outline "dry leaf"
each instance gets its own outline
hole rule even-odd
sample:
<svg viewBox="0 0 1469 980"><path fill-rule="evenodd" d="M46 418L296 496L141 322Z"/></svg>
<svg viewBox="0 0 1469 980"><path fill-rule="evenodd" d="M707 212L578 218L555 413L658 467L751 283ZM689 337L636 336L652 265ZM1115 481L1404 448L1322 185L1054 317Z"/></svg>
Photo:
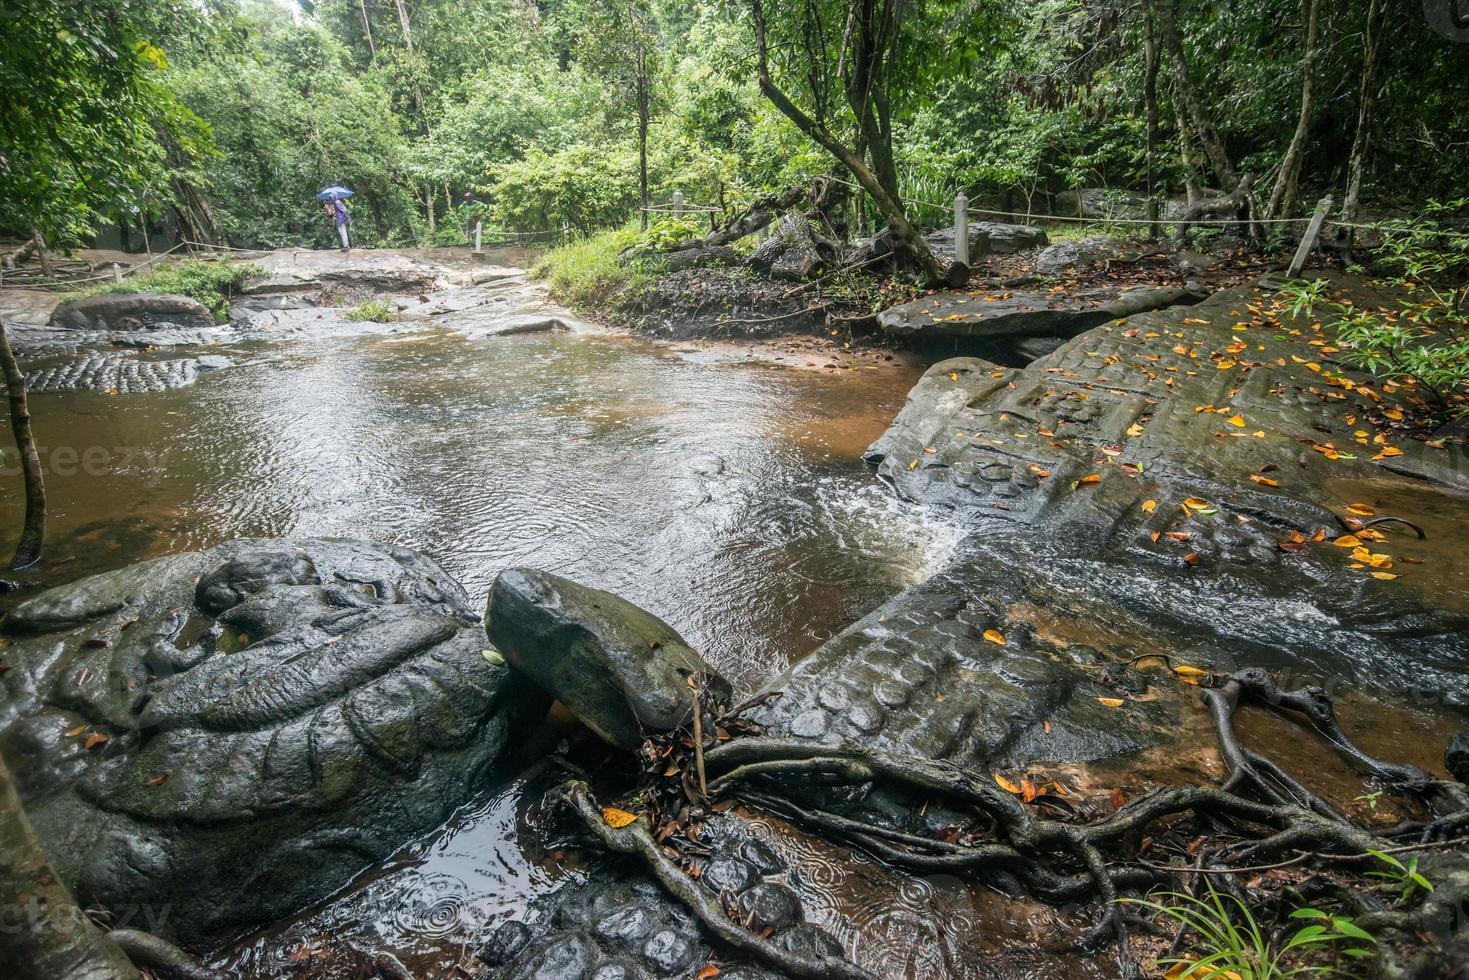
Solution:
<svg viewBox="0 0 1469 980"><path fill-rule="evenodd" d="M1111 708L1121 707L1126 702L1122 699L1103 697L1098 697L1097 701L1104 706Z"/></svg>
<svg viewBox="0 0 1469 980"><path fill-rule="evenodd" d="M1101 476L1098 474L1090 474L1077 481L1079 486L1089 486L1097 484L1101 481Z"/></svg>
<svg viewBox="0 0 1469 980"><path fill-rule="evenodd" d="M1280 487L1279 481L1256 474L1250 474L1249 478L1252 482L1269 487Z"/></svg>
<svg viewBox="0 0 1469 980"><path fill-rule="evenodd" d="M84 743L85 749L90 749L103 744L109 741L109 736L99 732L94 732L87 737Z"/></svg>
<svg viewBox="0 0 1469 980"><path fill-rule="evenodd" d="M1360 547L1362 543L1355 535L1342 535L1332 541L1332 544L1338 547L1349 548L1353 548Z"/></svg>
<svg viewBox="0 0 1469 980"><path fill-rule="evenodd" d="M603 820L608 826L618 829L628 826L637 820L637 815L615 807L604 807L603 812Z"/></svg>
<svg viewBox="0 0 1469 980"><path fill-rule="evenodd" d="M1373 516L1377 513L1373 508L1365 504L1359 503L1352 503L1347 508L1348 512L1354 515L1368 517Z"/></svg>
<svg viewBox="0 0 1469 980"><path fill-rule="evenodd" d="M1393 573L1381 571L1375 571L1370 574L1375 578L1381 580L1391 580L1399 576Z"/></svg>
<svg viewBox="0 0 1469 980"><path fill-rule="evenodd" d="M712 963L703 967L695 976L695 980L708 980L720 974L719 968Z"/></svg>
<svg viewBox="0 0 1469 980"><path fill-rule="evenodd" d="M1154 512L1157 506L1157 501L1154 499L1149 499L1142 503L1141 508L1145 514Z"/></svg>
<svg viewBox="0 0 1469 980"><path fill-rule="evenodd" d="M1207 676L1208 672L1199 668L1188 665L1179 665L1172 668L1173 672L1179 675L1196 677Z"/></svg>
<svg viewBox="0 0 1469 980"><path fill-rule="evenodd" d="M1003 634L993 629L986 629L983 633L984 639L992 643L999 645L1003 645L1007 642Z"/></svg>
<svg viewBox="0 0 1469 980"><path fill-rule="evenodd" d="M993 777L994 781L1005 791L1015 795L1020 795L1022 791L1021 787L997 773Z"/></svg>

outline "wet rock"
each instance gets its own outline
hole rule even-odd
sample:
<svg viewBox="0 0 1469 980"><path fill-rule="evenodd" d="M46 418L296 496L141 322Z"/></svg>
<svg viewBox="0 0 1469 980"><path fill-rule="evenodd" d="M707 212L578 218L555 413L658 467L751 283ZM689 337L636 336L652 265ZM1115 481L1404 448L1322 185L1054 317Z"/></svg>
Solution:
<svg viewBox="0 0 1469 980"><path fill-rule="evenodd" d="M760 877L753 866L736 858L720 858L707 863L700 877L701 882L717 893L726 892L737 893L742 892L751 887Z"/></svg>
<svg viewBox="0 0 1469 980"><path fill-rule="evenodd" d="M62 301L53 312L48 323L53 327L69 329L112 331L148 330L166 326L188 329L206 329L214 326L214 318L209 309L197 300L182 295L143 293L108 293Z"/></svg>
<svg viewBox="0 0 1469 980"><path fill-rule="evenodd" d="M936 255L946 260L952 260L955 255L955 244L956 238L954 229L951 225L925 235L924 240ZM991 250L989 236L986 230L978 224L972 224L968 227L969 253L971 262L989 254Z"/></svg>
<svg viewBox="0 0 1469 980"><path fill-rule="evenodd" d="M728 700L730 686L664 622L619 597L550 574L526 569L511 569L501 573L494 583L485 616L487 634L509 663L525 673L610 744L634 749L644 742L644 733L670 731L689 719L693 704L689 675L701 675L719 700Z"/></svg>
<svg viewBox="0 0 1469 980"><path fill-rule="evenodd" d="M108 393L125 394L160 391L185 387L194 383L202 370L216 370L230 365L228 358L212 355L207 358L181 358L166 360L145 360L126 354L101 353L84 357L56 366L29 371L26 376L28 391L39 392L77 389Z"/></svg>
<svg viewBox="0 0 1469 980"><path fill-rule="evenodd" d="M989 244L989 252L996 254L1012 254L1046 246L1049 239L1044 229L1034 225L1014 224L995 222L970 222L970 229L984 232Z"/></svg>
<svg viewBox="0 0 1469 980"><path fill-rule="evenodd" d="M1114 239L1103 237L1093 237L1079 240L1059 242L1048 246L1036 257L1035 270L1038 275L1061 275L1070 272L1081 272L1104 261L1116 252L1119 243Z"/></svg>
<svg viewBox="0 0 1469 980"><path fill-rule="evenodd" d="M1278 547L1291 531L1339 533L1340 486L1393 473L1469 489L1469 462L1462 448L1393 439L1398 455L1358 450L1330 458L1308 446L1329 441L1351 450L1362 419L1393 406L1395 393L1337 364L1306 364L1312 351L1282 309L1274 314L1285 324L1235 328L1272 297L1249 287L1222 292L1197 305L1151 312L1094 329L1020 370L975 358L955 358L930 368L890 430L867 452L882 478L907 498L956 509L982 529L963 546L953 567L853 629L833 639L782 681L800 693L763 706L784 731L835 677L852 676L854 704L888 672L922 659L943 682L913 697L946 696L927 710L889 718L875 738L974 761L1114 752L1154 738L1156 698L1104 712L1080 711L1102 693L1082 686L1063 699L1070 651L1098 643L1089 623L1106 622L1116 636L1147 636L1154 648L1180 650L1221 670L1244 664L1291 669L1293 677L1447 696L1452 704L1469 703L1469 685L1454 665L1469 654L1463 591L1449 584L1422 594L1405 574L1386 582L1354 568L1328 542L1289 552ZM1097 736L1071 736L1056 721L1068 704ZM1040 733L1018 698L1045 706L1056 733ZM1353 291L1362 305L1385 301L1340 276L1330 288ZM1037 609L1045 630L1032 630L1015 613ZM1004 648L974 639L985 628L1006 636ZM985 691L984 708L956 690ZM1190 496L1210 502L1204 509L1181 508ZM948 715L957 701L976 710ZM968 639L946 631L970 625Z"/></svg>
<svg viewBox="0 0 1469 980"><path fill-rule="evenodd" d="M56 870L85 906L168 908L156 931L175 941L196 945L301 908L342 886L361 869L443 822L457 807L490 784L509 740L543 712L548 700L518 675L483 658L487 642L466 594L435 564L402 548L362 542L241 540L204 551L158 559L49 590L16 605L0 624L6 648L0 742L34 826Z"/></svg>
<svg viewBox="0 0 1469 980"><path fill-rule="evenodd" d="M502 924L476 952L476 957L489 966L499 966L512 960L530 941L531 935L529 927L518 921L510 921Z"/></svg>
<svg viewBox="0 0 1469 980"><path fill-rule="evenodd" d="M878 316L879 326L895 336L929 339L975 338L989 340L1023 337L1070 337L1108 321L1150 310L1200 301L1203 295L1185 287L1144 287L1123 292L1107 289L1079 291L1066 295L1017 293L1004 296L969 292L938 293L888 309Z"/></svg>
<svg viewBox="0 0 1469 980"><path fill-rule="evenodd" d="M1460 782L1469 783L1469 733L1461 731L1455 734L1450 741L1445 752L1445 767L1453 778Z"/></svg>
<svg viewBox="0 0 1469 980"><path fill-rule="evenodd" d="M739 908L750 928L758 933L767 929L780 930L797 923L802 915L800 900L790 888L776 882L762 882L754 885L740 895Z"/></svg>

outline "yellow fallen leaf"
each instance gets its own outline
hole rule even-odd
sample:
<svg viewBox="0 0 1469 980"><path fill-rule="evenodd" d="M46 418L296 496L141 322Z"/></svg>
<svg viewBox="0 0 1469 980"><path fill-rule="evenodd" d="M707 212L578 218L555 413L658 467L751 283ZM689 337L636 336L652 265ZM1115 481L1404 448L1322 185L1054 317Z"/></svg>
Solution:
<svg viewBox="0 0 1469 980"><path fill-rule="evenodd" d="M1122 699L1102 697L1098 697L1097 701L1104 706L1111 708L1121 707L1126 702Z"/></svg>
<svg viewBox="0 0 1469 980"><path fill-rule="evenodd" d="M1101 481L1101 476L1098 474L1091 474L1081 478L1078 482L1078 486L1088 486L1096 484Z"/></svg>
<svg viewBox="0 0 1469 980"><path fill-rule="evenodd" d="M1395 573L1380 571L1375 571L1370 574L1375 578L1381 580L1391 580L1398 577Z"/></svg>
<svg viewBox="0 0 1469 980"><path fill-rule="evenodd" d="M603 811L604 822L615 829L620 829L633 823L638 819L635 814L615 807L605 807Z"/></svg>
<svg viewBox="0 0 1469 980"><path fill-rule="evenodd" d="M1270 487L1280 487L1279 481L1257 474L1250 474L1249 479L1258 484Z"/></svg>
<svg viewBox="0 0 1469 980"><path fill-rule="evenodd" d="M1209 507L1208 501L1195 497L1189 497L1183 501L1183 506L1193 509L1201 509Z"/></svg>
<svg viewBox="0 0 1469 980"><path fill-rule="evenodd" d="M1179 665L1172 668L1173 672L1182 676L1196 677L1207 676L1208 672L1199 668L1188 665Z"/></svg>
<svg viewBox="0 0 1469 980"><path fill-rule="evenodd" d="M997 773L993 775L994 782L1007 792L1016 795L1020 795L1022 791L1021 787Z"/></svg>
<svg viewBox="0 0 1469 980"><path fill-rule="evenodd" d="M1150 499L1142 502L1141 509L1146 513L1152 513L1156 510L1157 502L1155 499Z"/></svg>
<svg viewBox="0 0 1469 980"><path fill-rule="evenodd" d="M1239 415L1235 415L1228 419L1228 424L1241 428L1245 427L1246 423L1243 417Z"/></svg>
<svg viewBox="0 0 1469 980"><path fill-rule="evenodd" d="M1355 535L1342 535L1332 541L1335 546L1345 548L1355 548L1361 546L1361 542Z"/></svg>
<svg viewBox="0 0 1469 980"><path fill-rule="evenodd" d="M1003 646L1006 642L1005 636L998 631L993 629L988 629L983 632L983 638L992 643Z"/></svg>
<svg viewBox="0 0 1469 980"><path fill-rule="evenodd" d="M1133 424L1126 430L1126 434L1131 437L1141 436L1143 434L1144 430L1142 426L1138 424Z"/></svg>
<svg viewBox="0 0 1469 980"><path fill-rule="evenodd" d="M951 381L958 381L958 372L950 372L949 377Z"/></svg>
<svg viewBox="0 0 1469 980"><path fill-rule="evenodd" d="M1402 420L1404 417L1402 412L1396 409L1388 409L1383 412L1384 416L1395 421Z"/></svg>
<svg viewBox="0 0 1469 980"><path fill-rule="evenodd" d="M1368 505L1360 503L1352 503L1346 508L1349 513L1359 516L1375 516L1375 509Z"/></svg>
<svg viewBox="0 0 1469 980"><path fill-rule="evenodd" d="M1374 460L1403 455L1403 451L1395 447L1388 446L1372 457Z"/></svg>

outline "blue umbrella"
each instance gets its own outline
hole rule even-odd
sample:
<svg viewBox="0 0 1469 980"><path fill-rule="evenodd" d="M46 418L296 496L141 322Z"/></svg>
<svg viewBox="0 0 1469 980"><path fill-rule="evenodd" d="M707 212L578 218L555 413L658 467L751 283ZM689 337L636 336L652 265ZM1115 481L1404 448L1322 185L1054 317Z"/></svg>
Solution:
<svg viewBox="0 0 1469 980"><path fill-rule="evenodd" d="M334 201L353 196L354 192L339 185L335 185L322 190L316 195L318 199L323 201L332 200Z"/></svg>

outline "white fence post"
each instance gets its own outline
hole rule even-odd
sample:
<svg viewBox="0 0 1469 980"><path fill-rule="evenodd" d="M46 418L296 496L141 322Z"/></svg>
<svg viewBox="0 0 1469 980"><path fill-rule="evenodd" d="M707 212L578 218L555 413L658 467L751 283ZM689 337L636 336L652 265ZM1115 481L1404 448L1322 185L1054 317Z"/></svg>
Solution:
<svg viewBox="0 0 1469 980"><path fill-rule="evenodd" d="M675 220L681 220L684 213L685 198L682 190L675 190L672 195L672 207Z"/></svg>
<svg viewBox="0 0 1469 980"><path fill-rule="evenodd" d="M962 191L955 196L954 206L955 262L967 267L969 263L968 213L969 203L967 196Z"/></svg>

